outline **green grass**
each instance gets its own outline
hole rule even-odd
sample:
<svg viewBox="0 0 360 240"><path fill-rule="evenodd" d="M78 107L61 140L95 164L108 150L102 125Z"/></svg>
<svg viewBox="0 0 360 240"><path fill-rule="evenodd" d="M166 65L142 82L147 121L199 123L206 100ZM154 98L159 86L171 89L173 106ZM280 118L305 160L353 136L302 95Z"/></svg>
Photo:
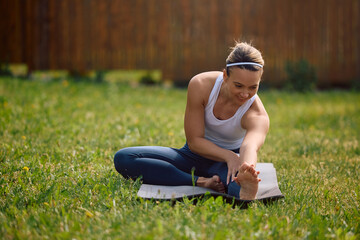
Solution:
<svg viewBox="0 0 360 240"><path fill-rule="evenodd" d="M133 88L123 84L91 84L62 81L55 82L25 81L9 78L0 78L0 239L325 239L360 239L360 216L359 212L360 196L359 178L360 148L359 144L360 128L360 94L355 92L337 91L302 94L273 91L259 93L271 117L271 130L259 156L259 162L272 162L277 170L279 186L286 198L268 206L255 202L245 211L222 202L222 198L207 198L195 205L189 200L172 205L168 202L146 201L135 197L141 182L126 180L116 172L113 166L113 155L120 148L137 145L157 145L180 147L184 144L183 117L186 100L186 90L156 87L141 87Z"/></svg>

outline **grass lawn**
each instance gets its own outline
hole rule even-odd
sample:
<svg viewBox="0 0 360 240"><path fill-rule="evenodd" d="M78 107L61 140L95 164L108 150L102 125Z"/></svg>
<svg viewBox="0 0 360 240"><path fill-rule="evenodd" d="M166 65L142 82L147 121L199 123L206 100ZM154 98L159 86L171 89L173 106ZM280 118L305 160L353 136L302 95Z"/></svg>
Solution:
<svg viewBox="0 0 360 240"><path fill-rule="evenodd" d="M61 81L53 82L27 81L0 77L0 239L258 239L360 239L360 145L360 96L359 92L333 91L304 94L270 91L259 93L270 115L271 127L267 140L259 155L259 162L272 162L277 170L279 186L286 198L268 206L255 202L245 211L222 202L222 198L207 198L195 205L189 200L172 205L168 202L145 201L135 196L141 183L123 179L113 168L113 154L120 148L138 145L157 145L180 147L184 144L183 117L186 100L186 90L156 87L130 87L123 84L92 84Z"/></svg>

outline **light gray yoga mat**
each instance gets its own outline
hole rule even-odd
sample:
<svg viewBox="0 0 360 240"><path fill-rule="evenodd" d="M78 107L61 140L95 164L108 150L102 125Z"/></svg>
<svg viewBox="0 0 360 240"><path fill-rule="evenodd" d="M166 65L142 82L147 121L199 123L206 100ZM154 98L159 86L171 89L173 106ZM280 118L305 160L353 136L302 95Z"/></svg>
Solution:
<svg viewBox="0 0 360 240"><path fill-rule="evenodd" d="M227 194L223 194L207 188L195 186L168 186L158 185L142 184L139 190L137 195L142 198L146 199L165 200L182 200L184 196L191 199L204 196L205 194L209 194L214 197L221 196L228 202L233 202L237 205L241 204L245 205L252 201L241 200L232 196ZM278 199L284 197L279 188L277 180L276 171L272 163L258 163L256 169L260 172L259 177L262 181L259 183L259 187L256 199L265 203L268 203Z"/></svg>

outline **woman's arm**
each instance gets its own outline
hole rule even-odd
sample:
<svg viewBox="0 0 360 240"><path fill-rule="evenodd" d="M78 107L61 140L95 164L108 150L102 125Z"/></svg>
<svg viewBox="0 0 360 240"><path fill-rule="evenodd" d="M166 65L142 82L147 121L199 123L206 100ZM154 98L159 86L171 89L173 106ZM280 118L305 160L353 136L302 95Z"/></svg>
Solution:
<svg viewBox="0 0 360 240"><path fill-rule="evenodd" d="M268 132L270 123L268 115L260 99L257 97L253 104L246 114L243 116L242 123L242 127L247 130L245 137L240 149L240 156L241 164L246 162L250 165L256 166L257 160L257 153L265 141L266 136Z"/></svg>
<svg viewBox="0 0 360 240"><path fill-rule="evenodd" d="M228 172L227 183L234 178L236 173L240 167L240 159L238 155L231 151L219 147L215 144L209 141L204 138L205 132L205 123L204 117L205 109L209 95L216 79L220 72L208 72L210 73L205 73L195 76L190 82L188 88L187 103L184 123L185 133L188 145L191 151L204 157L215 161L226 162L228 166Z"/></svg>

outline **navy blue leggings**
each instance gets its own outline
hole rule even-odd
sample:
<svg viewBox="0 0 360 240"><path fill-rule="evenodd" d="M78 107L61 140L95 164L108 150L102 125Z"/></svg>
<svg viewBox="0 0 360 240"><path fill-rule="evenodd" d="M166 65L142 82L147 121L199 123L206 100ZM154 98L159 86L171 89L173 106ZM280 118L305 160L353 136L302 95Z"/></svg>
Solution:
<svg viewBox="0 0 360 240"><path fill-rule="evenodd" d="M228 171L226 162L218 162L207 159L190 151L189 147L186 143L183 148L179 149L164 147L153 146L133 147L125 148L118 151L115 155L114 160L115 168L120 174L126 178L136 179L142 177L143 183L149 184L175 186L184 185L193 185L199 177L211 177L215 175L219 176L226 189L228 194L239 198L240 186L234 182L232 182L228 185L226 185L227 172ZM234 152L238 152L238 150L234 150ZM194 174L192 176L192 169Z"/></svg>

